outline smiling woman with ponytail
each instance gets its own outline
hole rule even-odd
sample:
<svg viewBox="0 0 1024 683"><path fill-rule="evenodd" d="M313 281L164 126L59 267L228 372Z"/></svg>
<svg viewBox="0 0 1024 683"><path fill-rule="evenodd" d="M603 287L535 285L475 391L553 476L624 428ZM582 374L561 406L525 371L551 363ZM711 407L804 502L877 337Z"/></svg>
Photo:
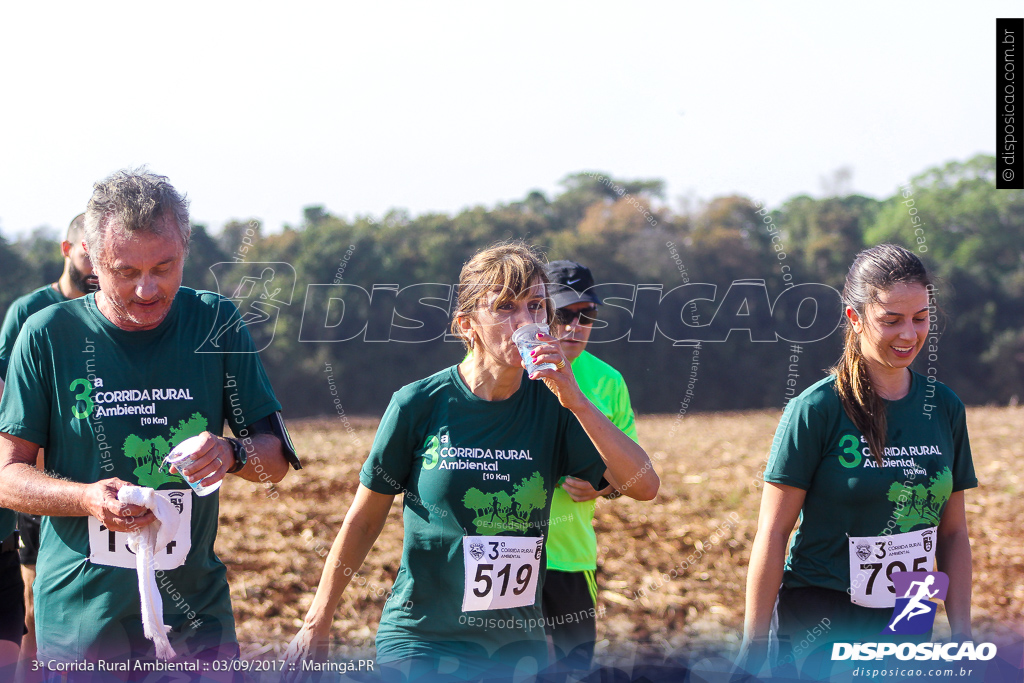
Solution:
<svg viewBox="0 0 1024 683"><path fill-rule="evenodd" d="M830 673L832 642L901 642L927 639L930 635L900 635L907 622L893 622L896 590L892 576L901 571L940 571L948 574L949 586L944 601L954 640L970 640L971 559L963 491L976 485L963 404L946 385L912 371L909 367L925 344L937 345L936 337L929 338L929 310L934 311L933 286L923 264L910 250L885 243L859 253L848 273L843 292L845 335L843 355L830 374L789 403L778 426L764 476L766 482L748 571L744 641L737 665L755 675L761 669L770 643L777 644L776 674L794 676L798 664L802 676L823 681ZM799 517L801 524L787 551L787 543Z"/></svg>
<svg viewBox="0 0 1024 683"><path fill-rule="evenodd" d="M835 378L835 390L841 400L843 409L866 440L878 466L882 465L887 425L885 400L873 387L868 365L862 352L860 334L853 324L853 319L848 314L844 316L845 324L844 352L839 362L832 370ZM924 288L926 299L931 305L931 281L921 261L911 252L898 246L884 244L862 252L855 261L847 277L843 292L843 307L856 313L854 318L863 318L867 306L879 303L879 293L890 289L894 285L917 285ZM914 314L921 319L915 324L922 324L927 331L927 309ZM912 360L918 349L915 347L910 358Z"/></svg>

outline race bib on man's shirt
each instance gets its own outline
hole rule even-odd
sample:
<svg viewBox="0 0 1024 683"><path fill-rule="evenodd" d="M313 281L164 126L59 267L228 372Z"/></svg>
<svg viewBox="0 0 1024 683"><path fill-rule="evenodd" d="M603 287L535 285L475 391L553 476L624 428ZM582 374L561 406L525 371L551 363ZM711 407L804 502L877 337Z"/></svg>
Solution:
<svg viewBox="0 0 1024 683"><path fill-rule="evenodd" d="M852 603L862 606L877 608L892 608L895 604L895 589L891 578L893 573L899 571L932 571L935 559L936 527L892 535L872 537L849 537L850 594Z"/></svg>
<svg viewBox="0 0 1024 683"><path fill-rule="evenodd" d="M183 565L191 547L191 523L193 496L191 489L158 491L157 495L166 496L180 516L177 532L171 542L157 551L155 569L160 570L169 570ZM128 547L128 533L112 531L104 526L94 517L90 516L88 520L89 540L89 561L94 564L133 569L137 567L136 555Z"/></svg>
<svg viewBox="0 0 1024 683"><path fill-rule="evenodd" d="M535 603L544 539L538 537L468 536L463 538L463 548L465 572L465 588L462 608L463 612L531 606Z"/></svg>

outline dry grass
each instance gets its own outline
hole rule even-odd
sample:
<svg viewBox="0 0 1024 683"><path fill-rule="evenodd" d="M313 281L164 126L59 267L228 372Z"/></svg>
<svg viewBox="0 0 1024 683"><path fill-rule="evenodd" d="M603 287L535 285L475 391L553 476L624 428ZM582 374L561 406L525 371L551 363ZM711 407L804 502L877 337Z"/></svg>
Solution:
<svg viewBox="0 0 1024 683"><path fill-rule="evenodd" d="M600 548L600 598L608 613L599 622L598 660L609 665L636 651L650 655L708 652L737 645L742 625L745 574L760 501L759 476L780 413L761 411L692 415L677 423L672 416L643 416L638 423L641 442L655 460L663 483L657 501L645 504L624 498L599 505L596 521ZM373 437L376 421L353 419L349 432L339 419L295 422L290 431L306 468L290 474L272 500L263 488L232 481L222 489L221 528L217 550L228 567L239 637L247 656L279 655L296 630L312 599L326 555L357 487L358 472ZM1019 462L1024 460L1024 447L1018 434L1024 422L1024 408L970 408L968 417L976 470L982 487L966 494L974 562L973 613L977 639L1005 642L1024 627L1024 546L1014 532L1024 511L1024 487ZM344 656L372 655L374 635L386 594L399 567L402 535L401 500L397 499L386 527L361 572L366 587L350 586L334 619L333 636L340 642L335 651ZM662 575L675 568L679 577L665 581Z"/></svg>

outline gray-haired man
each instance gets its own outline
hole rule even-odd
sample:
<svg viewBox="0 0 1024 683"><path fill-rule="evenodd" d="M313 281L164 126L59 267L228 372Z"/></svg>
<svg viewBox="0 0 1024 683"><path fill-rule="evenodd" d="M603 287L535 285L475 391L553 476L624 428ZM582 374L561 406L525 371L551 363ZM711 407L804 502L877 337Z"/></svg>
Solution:
<svg viewBox="0 0 1024 683"><path fill-rule="evenodd" d="M61 662L121 661L153 658L152 644L142 635L134 557L127 548L125 532L154 523L151 511L118 502L117 491L130 483L162 490L180 515L179 534L157 554L156 567L171 644L179 654L206 659L233 657L238 653L225 567L212 551L217 530L218 494L197 498L179 474L161 469L162 460L175 445L192 436L201 437L194 463L181 474L210 486L230 473L251 481L280 481L296 460L279 415L280 408L246 329L239 326L222 345L223 353L196 353L209 331L239 313L219 295L180 287L190 234L187 202L164 177L139 170L118 172L96 184L85 215L85 240L101 290L97 293L48 307L27 320L11 355L0 411L0 506L47 516L43 522L35 592L39 660ZM38 447L46 447L48 475L33 467ZM220 436L226 419L241 441Z"/></svg>

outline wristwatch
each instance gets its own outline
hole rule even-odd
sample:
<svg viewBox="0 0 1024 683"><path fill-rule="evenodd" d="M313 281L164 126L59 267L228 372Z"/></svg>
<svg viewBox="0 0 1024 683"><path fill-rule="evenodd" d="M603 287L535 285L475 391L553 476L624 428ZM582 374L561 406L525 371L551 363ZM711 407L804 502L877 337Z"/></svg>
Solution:
<svg viewBox="0 0 1024 683"><path fill-rule="evenodd" d="M233 449L235 461L233 465L228 469L226 473L231 474L236 473L242 469L243 469L247 462L247 452L241 441L235 438L226 437L231 444Z"/></svg>

